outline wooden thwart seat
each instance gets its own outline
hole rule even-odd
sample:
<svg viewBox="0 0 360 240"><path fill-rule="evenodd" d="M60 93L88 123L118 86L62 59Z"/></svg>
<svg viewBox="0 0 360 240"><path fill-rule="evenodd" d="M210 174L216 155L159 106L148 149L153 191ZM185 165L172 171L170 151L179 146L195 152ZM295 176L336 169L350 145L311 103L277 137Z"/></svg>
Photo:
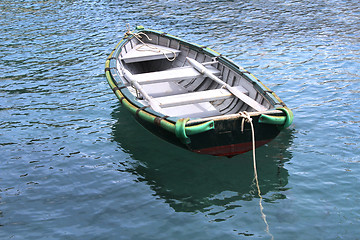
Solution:
<svg viewBox="0 0 360 240"><path fill-rule="evenodd" d="M163 108L166 107L171 107L189 104L219 100L230 98L234 97L232 93L231 93L227 90L223 88L219 89L216 89L197 92L186 93L184 94L173 95L162 97L154 98L155 102L159 103L159 106ZM242 87L240 86L236 86L235 88L247 95L248 95L248 91Z"/></svg>
<svg viewBox="0 0 360 240"><path fill-rule="evenodd" d="M167 70L154 72L137 74L133 74L132 77L135 80L140 84L150 84L164 82L169 81L167 82L176 81L197 78L202 77L204 76L192 67L190 66L185 66L187 67L182 67L169 69ZM207 68L212 74L216 75L220 75L220 71L214 67L210 66L207 66Z"/></svg>
<svg viewBox="0 0 360 240"><path fill-rule="evenodd" d="M214 67L207 65L205 66L194 59L187 58L187 59L191 66L182 67L147 73L134 74L130 73L127 69L123 69L124 76L143 96L155 111L161 112L162 108L171 107L208 102L230 98L237 98L257 111L263 111L267 109L255 100L249 97L249 92L241 86L231 86L216 76L216 75L220 75L220 71ZM175 81L198 78L203 79L207 77L209 78L222 86L222 88L196 92L158 97L154 98L147 93L142 86L143 84L170 83ZM141 48L149 48L149 51L145 50L133 49L123 56L122 60L130 62L152 60L157 59L162 56L166 58L163 51L156 52L148 45L141 45ZM177 53L172 52L173 55Z"/></svg>
<svg viewBox="0 0 360 240"><path fill-rule="evenodd" d="M249 97L234 87L225 82L210 72L209 71L204 65L198 62L194 59L187 57L187 61L198 71L202 74L210 78L219 84L224 88L225 88L235 96L252 108L257 111L264 111L267 109L266 108L255 100Z"/></svg>
<svg viewBox="0 0 360 240"><path fill-rule="evenodd" d="M166 59L167 58L171 59L178 55L181 51L176 49L166 47L158 45L150 44L138 44L123 56L120 58L126 63L130 63L146 61L162 59Z"/></svg>

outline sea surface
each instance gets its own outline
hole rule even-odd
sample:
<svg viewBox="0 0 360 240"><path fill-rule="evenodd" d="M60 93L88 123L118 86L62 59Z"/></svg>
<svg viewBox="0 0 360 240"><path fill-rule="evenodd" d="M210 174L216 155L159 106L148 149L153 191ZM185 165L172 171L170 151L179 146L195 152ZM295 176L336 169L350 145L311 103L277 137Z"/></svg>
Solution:
<svg viewBox="0 0 360 240"><path fill-rule="evenodd" d="M133 240L172 239L176 240L249 239L360 239L360 4L358 0L255 0L251 1L211 0L149 0L145 1L87 0L59 0L39 1L0 0L0 239L108 239ZM141 128L121 105L108 86L104 73L106 59L126 31L126 23L133 29L138 25L170 33L192 42L205 45L223 54L252 73L275 92L294 112L294 123L270 143L256 150L256 157L262 200L257 194L254 178L251 152L230 158L200 155L186 151L163 141Z"/></svg>

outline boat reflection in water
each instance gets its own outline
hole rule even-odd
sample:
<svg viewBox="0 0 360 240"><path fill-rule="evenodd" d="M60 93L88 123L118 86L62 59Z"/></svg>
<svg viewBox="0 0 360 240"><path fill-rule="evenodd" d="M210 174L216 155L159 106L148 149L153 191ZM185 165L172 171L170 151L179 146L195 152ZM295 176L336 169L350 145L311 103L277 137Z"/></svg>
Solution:
<svg viewBox="0 0 360 240"><path fill-rule="evenodd" d="M253 162L251 152L236 156L232 158L210 156L193 153L180 148L164 141L148 132L132 119L133 117L125 109L118 107L113 111L112 116L117 122L113 126L113 132L114 140L119 144L123 151L131 155L131 160L119 163L119 167L136 175L139 181L145 181L158 196L166 201L175 211L185 212L207 211L207 207L214 206L237 207L231 205L237 200L251 200L258 197L254 181ZM288 173L283 164L292 158L291 152L286 149L292 144L293 134L290 128L281 133L278 137L267 145L257 149L256 154L259 182L262 195L273 192L270 196L264 197L265 201L273 201L280 198L287 198L284 194L288 180Z"/></svg>

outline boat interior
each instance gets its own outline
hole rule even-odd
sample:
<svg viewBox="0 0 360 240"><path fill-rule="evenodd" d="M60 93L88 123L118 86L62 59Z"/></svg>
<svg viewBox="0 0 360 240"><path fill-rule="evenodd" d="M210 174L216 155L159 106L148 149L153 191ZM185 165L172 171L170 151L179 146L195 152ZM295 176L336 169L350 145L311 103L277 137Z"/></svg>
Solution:
<svg viewBox="0 0 360 240"><path fill-rule="evenodd" d="M122 47L117 63L117 67L125 84L133 95L137 97L139 101L145 105L149 105L156 111L168 116L175 117L184 117L197 118L212 117L222 115L238 113L242 111L252 112L257 111L265 111L273 107L269 101L253 87L253 84L246 79L239 73L231 69L205 53L196 51L192 49L186 44L174 39L152 33L145 33L148 34L140 39L141 35L133 38L124 45ZM226 83L230 88L223 87L226 86L215 81L207 75L202 73L189 63L188 58L194 59L197 62L202 64L206 68L206 72ZM256 107L248 103L248 100L241 99L233 94L235 90L252 101L255 100L259 107Z"/></svg>

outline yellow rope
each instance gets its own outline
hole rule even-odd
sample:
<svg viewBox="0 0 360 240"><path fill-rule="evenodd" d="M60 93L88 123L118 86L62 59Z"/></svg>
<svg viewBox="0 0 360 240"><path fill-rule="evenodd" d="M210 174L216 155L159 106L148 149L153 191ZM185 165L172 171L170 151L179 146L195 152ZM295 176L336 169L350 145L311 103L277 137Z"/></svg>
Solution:
<svg viewBox="0 0 360 240"><path fill-rule="evenodd" d="M126 38L129 35L133 35L138 41L142 43L143 44L137 47L136 46L136 50L141 51L149 51L158 52L164 54L164 55L168 61L174 61L176 58L176 52L170 50L166 50L172 52L173 54L173 58L169 58L166 54L165 50L157 47L156 46L152 46L148 44L141 40L142 36L140 35L144 35L147 39L151 41L152 39L147 36L148 35L142 32L138 33L135 33L130 30L130 25L128 24L126 25L127 29L127 32L124 34ZM142 46L143 48L145 46L149 48L150 49L141 50Z"/></svg>
<svg viewBox="0 0 360 240"><path fill-rule="evenodd" d="M274 239L273 235L270 232L268 223L266 219L266 216L263 211L262 200L264 198L262 198L258 180L257 168L256 164L255 149L255 136L253 124L252 119L249 114L245 111L239 113L242 118L241 130L243 133L244 127L244 123L245 121L250 124L252 133L252 145L253 161L254 175L254 179L256 184L258 195L260 199L259 202L260 210L262 217L263 220L266 226L266 231L271 237L272 240Z"/></svg>

